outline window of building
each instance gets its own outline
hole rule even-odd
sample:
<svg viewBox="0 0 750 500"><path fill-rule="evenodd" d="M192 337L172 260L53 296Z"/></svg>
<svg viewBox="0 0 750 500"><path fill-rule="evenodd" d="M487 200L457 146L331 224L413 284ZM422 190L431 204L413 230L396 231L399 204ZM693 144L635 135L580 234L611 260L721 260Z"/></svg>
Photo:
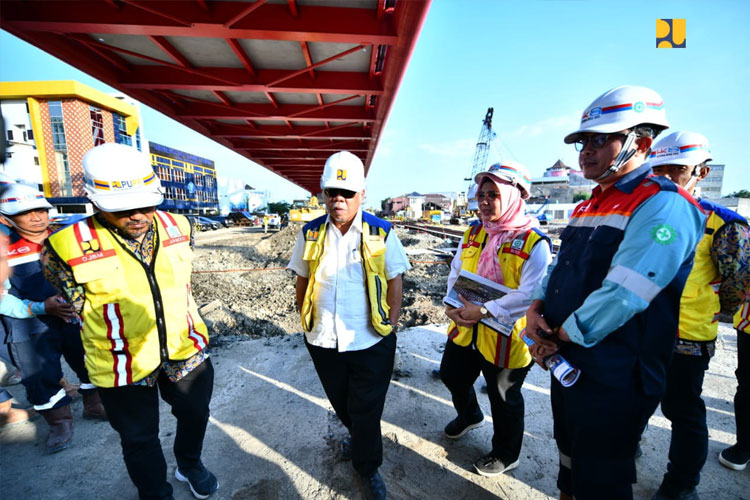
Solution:
<svg viewBox="0 0 750 500"><path fill-rule="evenodd" d="M163 165L158 165L157 168L157 174L159 178L163 181L172 181L171 177L170 168Z"/></svg>
<svg viewBox="0 0 750 500"><path fill-rule="evenodd" d="M13 131L11 130L7 130L7 139L8 141L12 141L14 140Z"/></svg>
<svg viewBox="0 0 750 500"><path fill-rule="evenodd" d="M57 176L60 187L61 196L72 196L72 184L67 154L67 148L63 118L62 101L50 101L48 104L49 108L51 127L52 127L53 147L55 151L56 164L57 168Z"/></svg>
<svg viewBox="0 0 750 500"><path fill-rule="evenodd" d="M93 138L94 146L98 146L105 143L104 134L103 121L102 112L98 108L90 107L90 113L92 133Z"/></svg>
<svg viewBox="0 0 750 500"><path fill-rule="evenodd" d="M194 176L196 186L198 186L202 187L203 185L203 176L199 175L195 175L195 178Z"/></svg>
<svg viewBox="0 0 750 500"><path fill-rule="evenodd" d="M37 166L41 165L40 164L39 158L35 156L34 159L34 164Z"/></svg>
<svg viewBox="0 0 750 500"><path fill-rule="evenodd" d="M116 143L132 146L132 136L127 134L127 130L125 117L117 113L113 113L114 134Z"/></svg>
<svg viewBox="0 0 750 500"><path fill-rule="evenodd" d="M173 179L175 182L184 183L185 181L185 175L183 170L179 169L173 169Z"/></svg>

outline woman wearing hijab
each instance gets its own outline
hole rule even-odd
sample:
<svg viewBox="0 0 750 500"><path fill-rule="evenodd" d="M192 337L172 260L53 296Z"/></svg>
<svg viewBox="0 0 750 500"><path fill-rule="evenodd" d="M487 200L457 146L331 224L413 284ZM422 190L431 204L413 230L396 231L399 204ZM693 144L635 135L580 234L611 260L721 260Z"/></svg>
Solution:
<svg viewBox="0 0 750 500"><path fill-rule="evenodd" d="M459 296L463 306L458 308L446 306L446 314L451 320L448 330L448 337L440 368L440 378L451 392L453 404L458 414L445 428L445 436L456 440L470 430L483 424L484 416L478 403L473 385L481 371L487 384L494 430L491 451L474 463L475 470L482 476L495 476L518 466L524 428L524 403L521 386L533 362L526 345L518 336L525 323L525 311L532 301L531 294L541 281L551 260L550 239L539 230L537 219L525 214L525 199L529 199L530 179L525 167L515 162L507 161L490 166L489 170L475 176L480 222L467 230L452 262L448 285L449 292L463 269L508 287L511 291L499 299L478 305ZM504 324L515 325L508 336L479 322L484 318L493 318Z"/></svg>

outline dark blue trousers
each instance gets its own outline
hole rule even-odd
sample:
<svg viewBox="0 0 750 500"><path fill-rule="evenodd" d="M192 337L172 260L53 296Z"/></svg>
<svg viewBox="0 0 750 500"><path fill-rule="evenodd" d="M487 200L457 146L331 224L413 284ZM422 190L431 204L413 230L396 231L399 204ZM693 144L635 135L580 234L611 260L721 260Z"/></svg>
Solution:
<svg viewBox="0 0 750 500"><path fill-rule="evenodd" d="M561 492L574 496L578 500L632 500L632 485L636 480L635 453L642 428L642 422L652 414L659 402L658 398L645 395L635 373L623 373L622 377L629 378L630 383L623 387L613 387L602 384L584 371L575 386L565 388L551 375L551 399L554 422L554 434L560 454L560 466L557 484Z"/></svg>
<svg viewBox="0 0 750 500"><path fill-rule="evenodd" d="M81 383L90 383L84 363L84 352L79 333L51 329L43 333L37 333L30 336L28 340L21 342L11 342L8 346L12 363L20 369L23 377L22 382L26 389L28 401L38 410L52 409L69 404L71 400L64 392L59 382L63 375L61 363L61 355L76 374Z"/></svg>
<svg viewBox="0 0 750 500"><path fill-rule="evenodd" d="M706 460L708 451L708 432L706 420L706 408L701 396L705 371L708 369L710 358L705 349L701 356L673 353L672 362L668 368L666 390L661 403L662 411L672 424L671 442L669 452L668 472L664 475L664 485L671 491L690 489L698 485L700 477L700 472Z"/></svg>
<svg viewBox="0 0 750 500"><path fill-rule="evenodd" d="M734 399L736 426L737 443L741 449L750 452L750 334L737 330L738 367L735 373L738 382L737 391Z"/></svg>

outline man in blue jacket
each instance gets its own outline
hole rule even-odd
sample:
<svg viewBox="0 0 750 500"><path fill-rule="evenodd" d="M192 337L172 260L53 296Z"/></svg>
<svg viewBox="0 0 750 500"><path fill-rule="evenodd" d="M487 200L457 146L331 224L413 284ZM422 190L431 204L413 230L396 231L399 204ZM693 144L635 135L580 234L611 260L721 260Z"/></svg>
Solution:
<svg viewBox="0 0 750 500"><path fill-rule="evenodd" d="M646 162L654 137L668 126L661 96L646 87L622 86L606 92L585 109L579 129L565 137L565 143L576 143L583 176L598 183L590 199L579 204L561 236L561 247L527 314L527 334L538 343L529 349L539 361L557 350L582 373L575 386L564 388L553 377L551 391L555 436L561 457L557 483L563 499L631 499L636 475L634 457L642 425L654 411L664 391L666 367L671 355L677 327L680 297L693 261L693 252L703 230L705 216L692 197L669 180L652 176Z"/></svg>

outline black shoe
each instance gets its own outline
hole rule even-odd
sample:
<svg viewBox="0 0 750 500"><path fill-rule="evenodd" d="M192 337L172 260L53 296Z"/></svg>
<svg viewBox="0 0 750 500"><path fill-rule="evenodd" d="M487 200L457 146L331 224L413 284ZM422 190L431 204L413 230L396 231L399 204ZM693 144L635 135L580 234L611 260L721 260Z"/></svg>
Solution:
<svg viewBox="0 0 750 500"><path fill-rule="evenodd" d="M719 454L719 460L721 464L730 469L739 471L744 470L750 461L750 451L741 449L736 443L734 446L722 450Z"/></svg>
<svg viewBox="0 0 750 500"><path fill-rule="evenodd" d="M662 483L658 490L653 496L651 500L701 500L695 488L680 490L675 491L667 487Z"/></svg>
<svg viewBox="0 0 750 500"><path fill-rule="evenodd" d="M362 477L365 493L365 498L368 500L385 500L387 497L387 491L383 479L377 471L374 474L368 477Z"/></svg>
<svg viewBox="0 0 750 500"><path fill-rule="evenodd" d="M480 427L484 424L484 415L480 414L477 419L466 423L460 416L448 423L444 430L446 436L451 439L457 439L461 437L470 430Z"/></svg>
<svg viewBox="0 0 750 500"><path fill-rule="evenodd" d="M219 484L215 476L201 464L199 467L181 470L178 467L175 471L175 475L176 479L183 482L187 482L194 497L200 499L205 499L218 490Z"/></svg>
<svg viewBox="0 0 750 500"><path fill-rule="evenodd" d="M490 477L499 475L515 468L519 466L519 459L507 465L504 462L490 454L487 454L479 459L473 464L475 469L480 475Z"/></svg>
<svg viewBox="0 0 750 500"><path fill-rule="evenodd" d="M340 446L340 459L343 461L351 461L352 459L351 438L347 437L341 441Z"/></svg>

